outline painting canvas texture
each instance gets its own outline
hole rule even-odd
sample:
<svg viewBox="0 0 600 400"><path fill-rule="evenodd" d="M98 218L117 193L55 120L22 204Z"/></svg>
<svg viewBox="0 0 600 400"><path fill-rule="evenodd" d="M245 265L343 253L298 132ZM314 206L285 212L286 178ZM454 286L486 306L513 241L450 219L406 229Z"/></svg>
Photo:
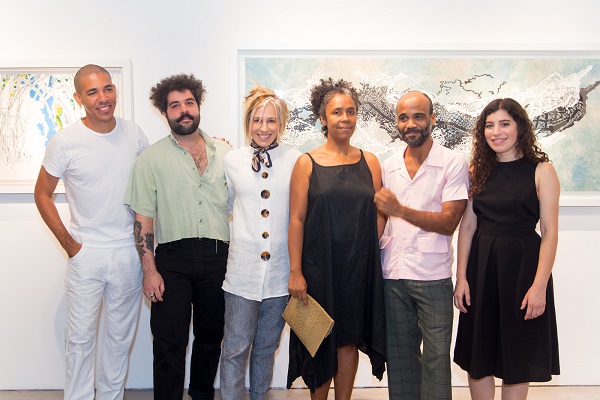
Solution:
<svg viewBox="0 0 600 400"><path fill-rule="evenodd" d="M283 141L303 151L308 151L324 142L320 124L311 114L309 104L310 88L324 78L343 79L351 81L359 93L361 103L357 128L353 138L353 145L373 152L382 160L405 146L399 137L395 121L395 105L403 94L411 90L423 91L431 97L437 117L437 124L432 134L436 141L469 157L471 145L471 131L478 115L489 102L496 98L511 97L524 106L533 122L538 140L543 150L548 153L558 173L563 191L600 191L600 59L563 57L548 58L490 57L485 58L467 57L373 57L262 55L248 55L243 58L243 91L247 94L254 81L272 89L287 102L291 115Z"/></svg>

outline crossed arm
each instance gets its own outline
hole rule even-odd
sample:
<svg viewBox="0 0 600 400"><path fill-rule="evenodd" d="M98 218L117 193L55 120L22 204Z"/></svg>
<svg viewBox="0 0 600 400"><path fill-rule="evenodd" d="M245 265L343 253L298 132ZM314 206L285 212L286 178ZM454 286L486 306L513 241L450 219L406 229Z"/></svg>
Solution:
<svg viewBox="0 0 600 400"><path fill-rule="evenodd" d="M449 236L453 234L461 218L467 204L467 200L461 200L447 201L442 203L441 212L431 212L414 209L401 204L394 193L384 188L375 194L375 203L380 211L389 216L399 217L423 230Z"/></svg>

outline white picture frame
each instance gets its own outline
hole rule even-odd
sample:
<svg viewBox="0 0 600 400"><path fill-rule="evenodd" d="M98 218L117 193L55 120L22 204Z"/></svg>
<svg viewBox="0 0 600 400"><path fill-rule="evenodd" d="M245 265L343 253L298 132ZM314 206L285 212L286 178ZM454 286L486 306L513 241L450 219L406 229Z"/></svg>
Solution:
<svg viewBox="0 0 600 400"><path fill-rule="evenodd" d="M513 97L531 110L533 105L523 100L529 94L532 99L541 100L537 107L543 107L544 93L558 96L559 85L595 82L588 90L594 97L588 95L584 117L565 122L575 126L585 118L600 119L600 52L594 51L480 51L476 50L460 51L335 50L280 50L244 48L236 50L236 98L235 111L238 132L242 132L242 102L254 80L272 89L286 101L291 111L298 113L297 100L306 101L309 87L321 78L341 78L352 81L355 87L376 81L383 82L393 82L386 93L390 98L389 104L393 106L394 97L407 90L423 90L431 96L434 103L441 101L441 97L429 84L433 82L438 84L437 91L455 91L461 85L473 85L478 78L479 90L486 90L482 77L473 77L474 65L489 65L499 76L503 68L507 76L520 78L532 84L536 83L537 87L520 87L510 82L499 83L498 76L484 76L497 92L494 97ZM580 164L581 169L587 169L593 176L583 190L569 190L565 184L560 199L560 206L600 206L600 134L594 132L594 141L585 143L591 147L577 150L586 152L587 164ZM468 117L473 118L493 96L482 95L479 108ZM560 176L561 160L549 152ZM368 148L364 139L356 145L378 154L378 149ZM389 73L389 63L398 66L395 76ZM432 72L448 73L448 79L438 76L431 78ZM567 143L563 136L553 141L552 145ZM318 125L307 136L318 138ZM590 63L590 69L577 70L577 66ZM561 75L572 69L578 71L579 75ZM459 69L462 64L467 75L461 78ZM307 152L310 148L303 148L292 141L291 145ZM377 66L388 65L388 70L377 71ZM355 69L336 67L342 65L355 65ZM244 143L243 132L237 137L240 144ZM419 75L418 65L428 65ZM435 62L448 68L434 69ZM576 95L575 91L567 89L566 94ZM557 75L550 76L547 71L554 71ZM309 146L316 146L317 142L309 142ZM369 72L365 66L376 68ZM401 144L394 142L394 146L401 148ZM546 131L549 137L556 133ZM555 115L548 111L544 116ZM547 129L557 129L558 124ZM580 102L572 107L582 106ZM512 92L506 90L510 85ZM590 122L590 126L599 126ZM453 83L452 79L461 80Z"/></svg>
<svg viewBox="0 0 600 400"><path fill-rule="evenodd" d="M84 115L83 107L78 106L73 97L74 88L72 80L78 69L89 63L100 65L110 73L113 81L117 88L118 98L115 115L127 119L133 119L132 72L130 60L94 61L79 62L75 61L23 61L5 60L0 62L0 193L32 193L42 161L46 143L50 136ZM64 193L64 187L60 181L55 193Z"/></svg>

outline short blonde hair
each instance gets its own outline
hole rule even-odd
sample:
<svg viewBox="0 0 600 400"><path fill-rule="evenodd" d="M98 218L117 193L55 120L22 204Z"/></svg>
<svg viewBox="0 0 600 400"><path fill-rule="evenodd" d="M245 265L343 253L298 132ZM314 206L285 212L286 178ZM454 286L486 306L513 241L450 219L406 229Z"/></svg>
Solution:
<svg viewBox="0 0 600 400"><path fill-rule="evenodd" d="M277 142L279 142L286 128L289 118L289 112L285 101L277 96L271 89L266 88L255 82L256 86L250 89L249 95L245 98L244 107L244 124L245 136L248 143L251 141L252 127L253 120L256 112L260 107L265 107L268 103L272 104L275 111L276 119L278 127Z"/></svg>

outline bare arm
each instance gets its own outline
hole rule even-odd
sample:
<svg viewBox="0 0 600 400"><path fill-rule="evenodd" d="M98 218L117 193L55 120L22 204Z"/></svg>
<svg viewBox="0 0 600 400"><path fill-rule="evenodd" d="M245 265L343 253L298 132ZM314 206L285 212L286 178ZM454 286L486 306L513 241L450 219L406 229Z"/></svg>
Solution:
<svg viewBox="0 0 600 400"><path fill-rule="evenodd" d="M135 213L134 226L134 234L137 250L141 260L143 272L143 292L152 302L161 301L163 300L162 296L165 290L164 282L162 276L157 272L154 255L154 219Z"/></svg>
<svg viewBox="0 0 600 400"><path fill-rule="evenodd" d="M546 291L547 285L554 263L558 241L558 221L559 207L560 185L557 175L552 165L548 163L540 163L537 167L535 173L536 184L540 206L540 216L541 242L538 265L534 281L524 298L521 305L521 309L527 308L525 320L536 318L544 313L546 304Z"/></svg>
<svg viewBox="0 0 600 400"><path fill-rule="evenodd" d="M417 210L406 206L400 203L394 193L388 189L382 188L375 196L375 202L379 210L389 216L393 216L401 218L425 231L446 235L452 235L456 229L467 204L467 200L456 200L443 202L441 212L432 212Z"/></svg>
<svg viewBox="0 0 600 400"><path fill-rule="evenodd" d="M457 248L457 261L456 284L454 294L454 304L456 308L465 313L467 312L466 305L471 305L470 290L466 276L467 265L470 252L473 235L477 227L477 218L473 211L473 205L471 199L467 206L461 221L459 229Z"/></svg>
<svg viewBox="0 0 600 400"><path fill-rule="evenodd" d="M57 239L70 258L76 255L83 245L75 241L64 225L58 213L56 206L52 197L59 180L59 178L53 176L47 172L42 165L35 185L34 194L35 203L42 218L51 231Z"/></svg>
<svg viewBox="0 0 600 400"><path fill-rule="evenodd" d="M310 176L312 172L312 164L310 158L304 154L298 158L291 176L290 187L290 221L288 231L288 244L290 260L290 276L288 285L288 289L291 296L298 299L303 300L305 305L308 305L307 294L307 284L302 272L302 257L304 226L306 218L308 202L308 191Z"/></svg>
<svg viewBox="0 0 600 400"><path fill-rule="evenodd" d="M365 158L371 172L374 190L376 194L381 190L382 186L382 174L380 165L379 161L376 156L369 152L364 152ZM386 219L383 213L378 211L377 216L377 223L378 239L380 239L383 233L385 227Z"/></svg>

